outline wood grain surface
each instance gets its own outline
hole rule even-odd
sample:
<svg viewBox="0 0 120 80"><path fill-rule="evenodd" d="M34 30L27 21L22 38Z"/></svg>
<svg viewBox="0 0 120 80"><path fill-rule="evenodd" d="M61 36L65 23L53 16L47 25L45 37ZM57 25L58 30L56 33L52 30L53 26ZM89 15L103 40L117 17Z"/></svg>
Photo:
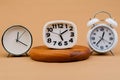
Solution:
<svg viewBox="0 0 120 80"><path fill-rule="evenodd" d="M83 60L88 59L91 54L89 48L88 48L84 46L81 46L77 45L72 48L70 49L57 50L55 49L46 48L48 47L44 46L33 47L29 53L31 58L34 60L41 61L55 62L59 62L74 61Z"/></svg>

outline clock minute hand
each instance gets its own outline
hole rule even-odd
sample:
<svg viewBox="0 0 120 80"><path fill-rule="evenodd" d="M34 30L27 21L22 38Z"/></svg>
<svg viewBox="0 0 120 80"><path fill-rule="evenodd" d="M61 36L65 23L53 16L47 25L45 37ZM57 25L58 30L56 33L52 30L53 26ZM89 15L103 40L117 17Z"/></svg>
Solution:
<svg viewBox="0 0 120 80"><path fill-rule="evenodd" d="M16 41L26 46L28 46L28 45L18 40Z"/></svg>
<svg viewBox="0 0 120 80"><path fill-rule="evenodd" d="M95 44L97 45L101 42L102 38Z"/></svg>

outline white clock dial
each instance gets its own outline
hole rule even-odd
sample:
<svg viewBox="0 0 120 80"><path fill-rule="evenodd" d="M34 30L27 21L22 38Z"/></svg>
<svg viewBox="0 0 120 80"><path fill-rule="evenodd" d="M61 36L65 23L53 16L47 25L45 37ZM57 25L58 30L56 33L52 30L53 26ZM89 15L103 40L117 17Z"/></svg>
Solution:
<svg viewBox="0 0 120 80"><path fill-rule="evenodd" d="M103 53L101 52L106 52L110 50L114 47L117 42L117 35L116 31L109 26L104 24L101 24L96 26L91 30L90 31L88 34L89 36L88 37L90 46L96 51L99 52Z"/></svg>
<svg viewBox="0 0 120 80"><path fill-rule="evenodd" d="M32 36L28 29L27 29L24 27L20 25L15 25L7 29L4 33L2 37L2 42L3 46L7 52L8 52L14 55L20 55L25 53L31 48L32 44Z"/></svg>
<svg viewBox="0 0 120 80"><path fill-rule="evenodd" d="M74 46L76 42L77 38L77 30L75 24L72 23L67 21L63 21L59 20L60 21L55 21L47 23L44 27L43 34L45 44L50 48L55 48L59 49L70 48Z"/></svg>

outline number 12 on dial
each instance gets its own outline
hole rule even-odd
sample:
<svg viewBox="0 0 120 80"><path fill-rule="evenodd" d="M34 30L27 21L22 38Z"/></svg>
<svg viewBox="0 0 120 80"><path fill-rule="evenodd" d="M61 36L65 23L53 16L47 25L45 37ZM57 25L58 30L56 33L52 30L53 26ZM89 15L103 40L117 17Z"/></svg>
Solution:
<svg viewBox="0 0 120 80"><path fill-rule="evenodd" d="M53 21L46 23L43 29L43 37L45 45L50 48L61 49L70 48L74 46L77 40L77 28L75 24L69 21L59 20L55 21Z"/></svg>

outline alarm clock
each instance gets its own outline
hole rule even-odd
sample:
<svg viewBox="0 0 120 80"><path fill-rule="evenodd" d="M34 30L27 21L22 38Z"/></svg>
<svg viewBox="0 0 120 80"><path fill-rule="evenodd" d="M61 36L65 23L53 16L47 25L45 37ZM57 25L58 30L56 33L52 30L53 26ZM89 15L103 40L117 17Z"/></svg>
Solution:
<svg viewBox="0 0 120 80"><path fill-rule="evenodd" d="M5 31L2 36L2 44L4 48L9 54L8 56L11 54L15 56L19 56L24 54L28 54L26 53L28 52L32 45L32 40L33 42L32 36L30 32L26 27L19 25L14 25L10 27L6 30Z"/></svg>
<svg viewBox="0 0 120 80"><path fill-rule="evenodd" d="M76 44L77 38L77 28L75 24L73 22L64 20L54 20L56 21L51 21L45 24L43 28L43 40L45 44L48 48L58 49L62 49L71 48Z"/></svg>
<svg viewBox="0 0 120 80"><path fill-rule="evenodd" d="M94 50L92 51L94 51L98 53L104 54L110 51L113 56L113 54L111 50L116 46L116 45L118 41L118 36L116 30L113 28L115 27L119 26L118 25L116 21L112 18L111 14L105 11L99 11L101 12L97 12L92 19L91 18L89 22L88 20L87 26L92 28L88 31L88 33L87 38L89 46ZM99 20L101 19L96 18L96 14L97 15L101 13L103 13L108 15L110 17L103 20Z"/></svg>

